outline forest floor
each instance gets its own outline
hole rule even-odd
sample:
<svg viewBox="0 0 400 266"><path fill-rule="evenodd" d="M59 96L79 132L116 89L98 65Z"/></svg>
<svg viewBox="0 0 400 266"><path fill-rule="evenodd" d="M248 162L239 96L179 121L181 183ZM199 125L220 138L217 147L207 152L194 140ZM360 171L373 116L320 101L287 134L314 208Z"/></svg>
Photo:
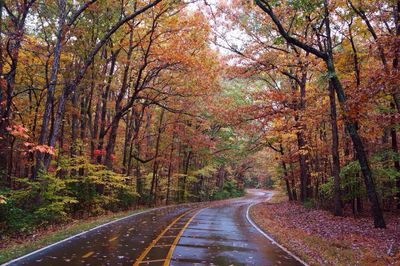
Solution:
<svg viewBox="0 0 400 266"><path fill-rule="evenodd" d="M253 206L250 212L253 219L263 230L267 232L278 242L311 265L400 265L400 215L393 213L385 213L387 229L374 229L372 219L366 215L355 218L351 216L343 217L335 217L328 211L312 209L308 209L297 203L288 202L287 198L283 193L277 192L270 201L261 203Z"/></svg>

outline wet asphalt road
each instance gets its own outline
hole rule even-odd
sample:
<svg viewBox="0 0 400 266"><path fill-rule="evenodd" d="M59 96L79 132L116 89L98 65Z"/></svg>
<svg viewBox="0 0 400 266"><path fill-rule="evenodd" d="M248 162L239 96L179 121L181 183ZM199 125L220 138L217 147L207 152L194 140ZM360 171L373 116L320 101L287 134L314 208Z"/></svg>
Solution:
<svg viewBox="0 0 400 266"><path fill-rule="evenodd" d="M253 203L265 200L268 195L264 192L253 190L245 197L231 200L220 203L183 205L158 209L133 216L91 231L53 246L11 263L8 265L143 265L184 265L302 265L273 244L258 232L246 219L246 212L249 205Z"/></svg>
<svg viewBox="0 0 400 266"><path fill-rule="evenodd" d="M246 219L246 212L249 205L256 201L263 201L267 195L261 193L262 196L253 195L259 193L253 191L254 194L243 198L232 201L229 205L218 206L204 209L196 216L182 235L174 252L170 265L277 265L303 265L274 245L257 231Z"/></svg>

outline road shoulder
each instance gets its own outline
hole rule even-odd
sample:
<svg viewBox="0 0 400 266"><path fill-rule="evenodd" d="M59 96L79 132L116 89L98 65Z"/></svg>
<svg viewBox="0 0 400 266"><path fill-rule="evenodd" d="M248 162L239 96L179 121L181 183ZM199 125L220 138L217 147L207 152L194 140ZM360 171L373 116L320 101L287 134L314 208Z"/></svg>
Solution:
<svg viewBox="0 0 400 266"><path fill-rule="evenodd" d="M296 203L290 203L285 200L283 196L278 193L276 198L273 198L271 202L265 202L254 205L250 210L250 217L259 227L274 239L303 260L312 265L393 265L400 262L400 253L398 245L400 237L400 233L396 228L396 220L389 217L388 229L384 230L380 229L376 229L369 225L373 224L364 221L368 218L356 219L349 217L335 217L327 211L308 209ZM371 228L363 228L368 225Z"/></svg>

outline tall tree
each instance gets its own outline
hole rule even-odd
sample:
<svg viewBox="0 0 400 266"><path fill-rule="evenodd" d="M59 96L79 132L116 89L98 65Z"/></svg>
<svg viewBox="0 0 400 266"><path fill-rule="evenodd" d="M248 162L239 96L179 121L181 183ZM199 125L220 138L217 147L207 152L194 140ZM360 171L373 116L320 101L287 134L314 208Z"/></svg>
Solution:
<svg viewBox="0 0 400 266"><path fill-rule="evenodd" d="M371 211L374 218L375 227L382 228L386 227L384 219L376 191L371 169L368 160L364 145L354 121L348 114L347 98L340 80L336 71L333 54L333 47L330 22L329 3L325 0L323 6L323 18L325 30L326 44L325 50L321 50L310 45L290 35L281 22L281 21L275 14L271 5L268 1L260 0L256 0L257 5L268 15L276 26L280 34L287 42L300 48L316 56L324 61L328 72L330 81L337 95L339 102L344 113L345 119L346 127L351 137L354 147L357 152L357 157L360 164L367 190L367 194L370 202L371 202Z"/></svg>

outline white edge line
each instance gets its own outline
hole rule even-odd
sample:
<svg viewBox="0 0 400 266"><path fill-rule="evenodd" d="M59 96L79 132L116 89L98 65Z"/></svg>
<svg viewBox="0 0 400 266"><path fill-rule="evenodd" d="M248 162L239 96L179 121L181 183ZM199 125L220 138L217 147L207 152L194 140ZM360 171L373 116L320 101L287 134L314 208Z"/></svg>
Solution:
<svg viewBox="0 0 400 266"><path fill-rule="evenodd" d="M124 217L114 220L111 221L104 224L99 225L95 227L85 231L83 231L77 234L61 240L52 244L46 246L34 251L20 257L14 259L5 263L0 265L1 266L11 265L11 264L38 253L52 247L70 240L90 232L106 226L120 221L132 217L145 213L166 208L172 207L175 205L169 205L171 206L166 206L158 208L154 208L134 213Z"/></svg>
<svg viewBox="0 0 400 266"><path fill-rule="evenodd" d="M249 205L246 211L246 218L251 225L265 237L270 240L270 241L295 259L302 264L306 266L310 266L309 265L297 256L291 252L266 233L259 227L254 223L250 217L249 212L250 208L256 204L257 203L253 203ZM266 199L269 200L270 198Z"/></svg>
<svg viewBox="0 0 400 266"><path fill-rule="evenodd" d="M65 242L80 236L108 225L114 223L145 213L170 207L173 206L167 206L159 208L155 208L138 212L106 223L95 227L64 239L36 250L27 254L0 265L2 266L6 266L38 253L47 249ZM285 248L268 235L254 223L251 219L249 215L249 209L257 203L252 203L254 204L249 205L246 212L246 218L252 226L258 230L261 234L288 254L304 265L307 266L309 265L292 253ZM208 208L208 206L197 213L198 214L204 210Z"/></svg>

